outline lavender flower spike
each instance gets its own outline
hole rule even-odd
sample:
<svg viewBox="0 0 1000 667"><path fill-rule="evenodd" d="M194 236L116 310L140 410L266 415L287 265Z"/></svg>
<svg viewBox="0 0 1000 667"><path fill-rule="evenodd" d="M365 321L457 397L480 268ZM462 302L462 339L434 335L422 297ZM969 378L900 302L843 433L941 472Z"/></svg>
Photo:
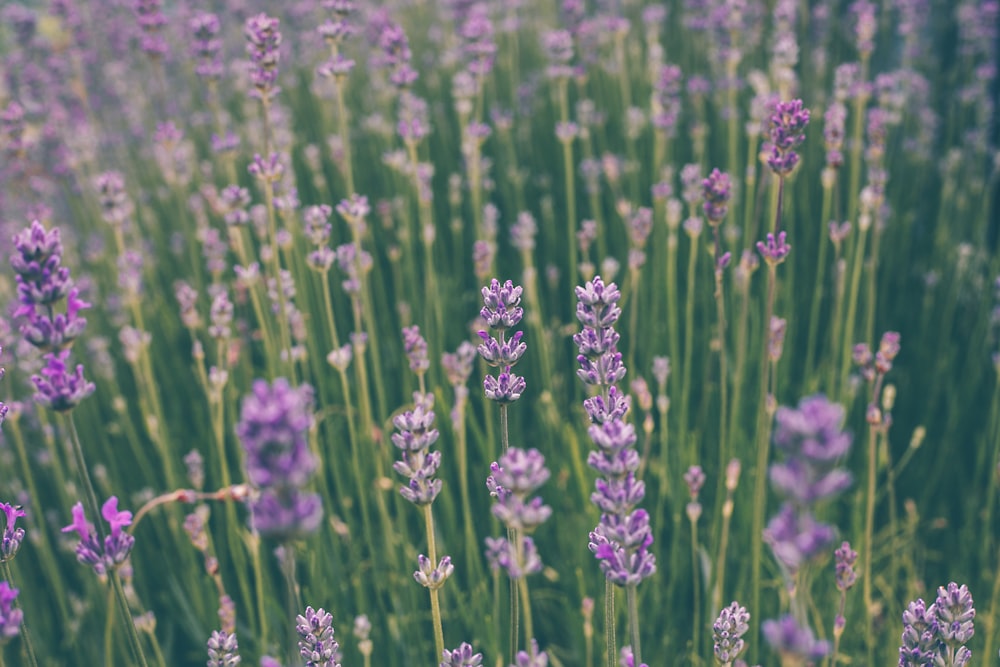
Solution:
<svg viewBox="0 0 1000 667"><path fill-rule="evenodd" d="M762 626L762 632L767 643L782 656L783 661L788 660L790 664L801 664L805 661L813 661L820 660L830 652L830 646L828 642L816 639L812 631L807 627L799 626L793 615L787 615L778 620L769 620L764 622Z"/></svg>
<svg viewBox="0 0 1000 667"><path fill-rule="evenodd" d="M4 581L0 581L0 648L2 648L4 642L9 639L15 637L19 632L20 627L23 620L23 614L22 610L13 608L13 602L19 594L19 590L10 586L8 582Z"/></svg>
<svg viewBox="0 0 1000 667"><path fill-rule="evenodd" d="M459 647L453 650L444 650L440 667L478 667L482 665L483 657L481 653L473 653L473 649L471 645L463 642Z"/></svg>
<svg viewBox="0 0 1000 667"><path fill-rule="evenodd" d="M83 377L83 364L78 364L72 373L68 367L69 348L56 353L47 353L45 357L47 364L41 370L41 375L35 375L31 378L37 390L34 399L38 404L58 412L62 412L70 410L95 391L96 386Z"/></svg>
<svg viewBox="0 0 1000 667"><path fill-rule="evenodd" d="M782 231L776 236L771 233L767 233L766 242L757 242L756 246L758 251L766 262L770 265L776 265L782 263L791 251L791 246L786 243L786 232Z"/></svg>
<svg viewBox="0 0 1000 667"><path fill-rule="evenodd" d="M207 667L235 667L240 664L241 658L238 652L239 648L236 635L227 633L223 631L213 631L207 643L207 650L208 656Z"/></svg>
<svg viewBox="0 0 1000 667"><path fill-rule="evenodd" d="M77 559L80 563L91 566L98 575L102 576L125 562L135 543L135 538L122 529L132 524L132 512L118 510L118 497L112 496L103 505L101 511L103 517L110 527L110 532L104 539L102 544L92 524L87 521L82 503L77 502L72 509L73 523L63 528L61 532L76 532L81 539L76 548Z"/></svg>
<svg viewBox="0 0 1000 667"><path fill-rule="evenodd" d="M717 662L722 665L729 665L738 657L745 647L745 643L742 637L750 629L748 624L750 616L746 609L735 601L722 610L713 625L714 654Z"/></svg>
<svg viewBox="0 0 1000 667"><path fill-rule="evenodd" d="M810 119L810 114L799 98L788 102L778 102L769 120L771 151L767 159L768 165L774 173L781 177L787 176L795 167L800 159L794 149L805 140L804 130Z"/></svg>
<svg viewBox="0 0 1000 667"><path fill-rule="evenodd" d="M301 638L299 642L300 655L306 660L305 667L340 667L339 658L339 644L334 638L334 630L332 626L332 615L322 609L315 610L311 607L307 607L304 614L297 616L296 631Z"/></svg>
<svg viewBox="0 0 1000 667"><path fill-rule="evenodd" d="M717 169L713 169L709 176L702 181L702 193L704 201L703 207L710 226L717 226L721 224L728 210L728 203L731 196L731 180L728 174Z"/></svg>
<svg viewBox="0 0 1000 667"><path fill-rule="evenodd" d="M25 512L18 506L13 506L7 503L0 503L0 510L5 514L6 520L5 526L0 544L0 562L7 562L14 558L18 551L25 536L24 529L15 526L16 519L25 516Z"/></svg>
<svg viewBox="0 0 1000 667"><path fill-rule="evenodd" d="M247 479L259 493L250 503L252 525L263 536L286 540L316 531L321 521L323 510L320 495L305 492L304 488L316 470L316 462L308 447L307 432L312 426L313 389L309 384L292 388L286 379L278 378L271 384L264 380L255 380L251 393L243 398L240 419L235 428L246 453Z"/></svg>

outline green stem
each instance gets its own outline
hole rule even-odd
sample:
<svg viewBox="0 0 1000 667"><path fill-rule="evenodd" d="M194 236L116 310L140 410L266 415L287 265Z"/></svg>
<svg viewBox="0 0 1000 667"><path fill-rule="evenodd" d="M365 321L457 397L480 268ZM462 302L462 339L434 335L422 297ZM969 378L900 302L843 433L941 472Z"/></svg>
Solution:
<svg viewBox="0 0 1000 667"><path fill-rule="evenodd" d="M858 239L852 260L852 269L850 285L847 294L847 307L845 324L841 334L842 343L840 372L838 390L838 395L842 400L846 392L848 375L852 358L852 352L855 341L855 326L862 267L864 263L865 245L867 234L867 227L859 229Z"/></svg>
<svg viewBox="0 0 1000 667"><path fill-rule="evenodd" d="M437 587L429 588L436 653L437 659L443 654L444 646L443 630L440 606ZM423 505L428 547L428 557L433 567L437 567L436 542L431 504Z"/></svg>
<svg viewBox="0 0 1000 667"><path fill-rule="evenodd" d="M572 143L568 141L563 141L563 154L567 232L567 248L569 260L568 274L567 278L572 286L578 278L576 227L575 173ZM564 77L559 80L559 91L560 113L561 122L568 122L569 116L568 79Z"/></svg>
<svg viewBox="0 0 1000 667"><path fill-rule="evenodd" d="M768 263L767 294L764 323L762 362L760 371L759 392L760 402L758 411L756 431L756 447L758 455L754 472L754 495L752 525L751 568L753 608L759 611L752 619L751 636L758 637L760 630L761 590L762 535L766 505L766 469L769 455L770 437L770 420L768 406L768 379L769 373L768 332L773 312L776 281L776 265ZM756 661L757 647L753 645L751 663Z"/></svg>
<svg viewBox="0 0 1000 667"><path fill-rule="evenodd" d="M606 663L607 667L616 667L618 662L617 658L617 654L615 606L615 591L614 586L611 581L606 579L605 586L605 628L606 650Z"/></svg>
<svg viewBox="0 0 1000 667"><path fill-rule="evenodd" d="M694 341L694 311L696 270L698 254L698 236L691 236L687 277L685 316L684 355L682 378L680 413L678 417L678 424L681 430L681 439L685 453L690 458L688 434L690 429L690 418L689 413L691 377L692 373Z"/></svg>
<svg viewBox="0 0 1000 667"><path fill-rule="evenodd" d="M825 289L826 273L826 258L829 241L826 226L829 222L833 188L835 184L835 178L829 183L824 183L821 210L818 257L816 278L810 310L808 334L807 339L806 368L805 381L809 383L816 364L814 357L817 346L820 307Z"/></svg>
<svg viewBox="0 0 1000 667"><path fill-rule="evenodd" d="M129 608L127 599L117 570L112 570L110 578L111 582L117 602L121 617L122 622L124 626L135 657L140 667L149 667L142 646L141 641L136 628Z"/></svg>
<svg viewBox="0 0 1000 667"><path fill-rule="evenodd" d="M862 562L863 572L862 576L865 623L865 640L868 658L868 664L874 664L874 619L871 613L872 605L872 559L874 531L874 524L877 466L877 431L875 426L870 424L869 430L867 460L868 470L865 515L865 535Z"/></svg>
<svg viewBox="0 0 1000 667"><path fill-rule="evenodd" d="M22 620L20 627L20 633L23 644L28 657L30 667L38 667L38 663L26 621ZM9 585L13 586L14 581L9 561L3 560L0 564L3 574ZM0 651L0 661L2 661L2 651Z"/></svg>
<svg viewBox="0 0 1000 667"><path fill-rule="evenodd" d="M701 579L698 566L698 538L697 523L696 519L690 519L691 530L692 586L693 595L692 618L693 629L692 634L692 641L691 664L698 664L700 653L701 613Z"/></svg>
<svg viewBox="0 0 1000 667"><path fill-rule="evenodd" d="M634 665L638 666L642 664L641 657L639 622L637 595L637 584L631 584L626 587L626 596L631 645Z"/></svg>

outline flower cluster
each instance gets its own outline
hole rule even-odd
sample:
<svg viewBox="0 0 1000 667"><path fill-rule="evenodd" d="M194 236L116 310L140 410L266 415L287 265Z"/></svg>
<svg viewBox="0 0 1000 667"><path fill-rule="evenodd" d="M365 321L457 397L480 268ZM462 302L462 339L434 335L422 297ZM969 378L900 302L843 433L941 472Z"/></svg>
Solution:
<svg viewBox="0 0 1000 667"><path fill-rule="evenodd" d="M736 660L745 647L745 642L742 637L749 629L750 613L735 600L727 607L722 609L713 626L714 655L718 664L727 666Z"/></svg>
<svg viewBox="0 0 1000 667"><path fill-rule="evenodd" d="M318 465L308 446L307 434L313 423L311 412L313 397L312 387L306 384L293 388L285 378L278 378L271 384L262 379L256 380L242 402L240 419L235 428L246 454L247 479L258 492L250 503L252 527L263 536L285 541L316 531L322 519L323 510L320 495L303 491Z"/></svg>
<svg viewBox="0 0 1000 667"><path fill-rule="evenodd" d="M859 343L854 346L852 357L853 361L860 369L861 375L871 387L871 392L866 412L866 419L873 427L880 426L888 427L891 422L891 416L883 415L879 405L885 376L891 371L894 360L900 350L900 336L898 332L889 331L884 333L880 341L878 350L873 355L871 349L867 343Z"/></svg>
<svg viewBox="0 0 1000 667"><path fill-rule="evenodd" d="M473 649L471 645L463 642L459 647L453 650L444 650L439 667L478 667L482 665L483 657L481 653L473 653Z"/></svg>
<svg viewBox="0 0 1000 667"><path fill-rule="evenodd" d="M789 175L798 163L799 157L795 150L805 139L804 130L810 119L809 110L804 108L801 99L797 99L787 102L778 102L769 120L770 146L770 153L767 158L767 164L780 178Z"/></svg>
<svg viewBox="0 0 1000 667"><path fill-rule="evenodd" d="M246 48L250 64L250 80L254 90L253 95L264 98L279 91L276 85L280 56L281 33L279 29L280 21L263 13L247 18L244 32L247 42Z"/></svg>
<svg viewBox="0 0 1000 667"><path fill-rule="evenodd" d="M7 581L0 581L0 650L5 641L14 637L19 633L20 627L23 620L23 611L13 607L13 603L19 594L19 590L10 586Z"/></svg>
<svg viewBox="0 0 1000 667"><path fill-rule="evenodd" d="M731 180L728 174L717 169L713 169L709 176L702 181L702 197L704 201L703 207L710 226L717 226L721 224L728 210L728 202L731 196Z"/></svg>
<svg viewBox="0 0 1000 667"><path fill-rule="evenodd" d="M303 616L299 614L296 619L296 631L300 638L298 643L301 657L305 659L305 667L340 667L339 661L340 657L339 644L334 638L334 630L332 626L333 616L322 608L315 610L311 607L307 607Z"/></svg>
<svg viewBox="0 0 1000 667"><path fill-rule="evenodd" d="M236 635L233 633L228 633L224 631L213 631L207 643L207 652L208 656L207 667L235 667L241 663L241 659Z"/></svg>
<svg viewBox="0 0 1000 667"><path fill-rule="evenodd" d="M134 545L135 538L122 529L132 524L132 512L118 510L118 497L112 496L102 505L101 514L110 527L110 531L102 540L96 531L94 525L87 521L82 503L78 502L72 508L73 523L63 528L62 532L76 532L80 540L75 549L78 562L91 566L98 575L102 576L121 565L128 557Z"/></svg>
<svg viewBox="0 0 1000 667"><path fill-rule="evenodd" d="M573 337L580 351L578 358L581 367L576 373L587 384L597 388L598 393L583 402L591 423L587 433L597 448L588 455L588 465L599 474L591 500L601 512L600 523L590 535L589 548L599 561L606 578L619 586L634 585L655 573L655 557L648 549L653 540L647 512L636 507L645 495L645 484L635 476L641 460L635 446L637 438L634 426L625 422L624 418L630 407L630 401L615 385L624 378L626 371L617 348L619 336L613 327L622 313L617 303L622 295L614 283L605 284L599 275L576 290L578 302L576 314L584 329Z"/></svg>
<svg viewBox="0 0 1000 667"><path fill-rule="evenodd" d="M221 58L222 46L222 41L219 35L221 25L218 16L212 12L198 11L189 20L188 24L191 40L190 46L192 54L197 60L194 70L199 77L208 81L216 81L222 77L224 70Z"/></svg>
<svg viewBox="0 0 1000 667"><path fill-rule="evenodd" d="M830 653L830 643L824 640L817 640L813 632L808 626L800 625L793 615L789 614L778 620L769 620L764 622L761 629L765 640L782 658L782 664L798 665L805 664L820 660Z"/></svg>
<svg viewBox="0 0 1000 667"><path fill-rule="evenodd" d="M440 465L442 454L438 451L430 451L430 446L436 442L439 436L439 431L433 427L435 416L433 409L434 403L434 394L414 392L414 408L394 417L393 422L398 432L391 436L393 444L401 450L401 459L393 464L394 471L409 479L408 484L400 488L401 495L408 501L418 506L431 504L442 489L442 481L433 477Z"/></svg>
<svg viewBox="0 0 1000 667"><path fill-rule="evenodd" d="M928 608L921 598L910 603L902 615L904 627L899 654L899 667L922 667L936 665L959 667L968 664L971 658L971 651L964 646L974 635L974 625L975 611L972 597L966 586L950 582L947 587L938 587L938 598Z"/></svg>
<svg viewBox="0 0 1000 667"><path fill-rule="evenodd" d="M833 527L817 522L811 510L817 502L836 496L851 484L851 474L836 465L847 453L851 444L851 435L842 431L845 410L839 405L830 402L821 394L801 400L797 408L780 407L777 411L774 444L784 455L784 461L772 464L768 472L772 486L785 500L779 512L766 527L765 536L776 558L790 576L794 575L802 565L826 549L833 543L835 532Z"/></svg>
<svg viewBox="0 0 1000 667"><path fill-rule="evenodd" d="M488 374L484 379L484 388L486 397L502 405L518 400L526 387L524 378L513 373L512 368L520 359L526 350L526 345L521 340L523 333L518 330L508 339L505 332L518 324L523 316L523 309L520 305L522 292L522 286L516 286L509 280L502 284L497 279L493 279L489 287L482 287L484 305L481 311L481 316L493 333L482 331L477 332L482 342L477 348L480 356L491 366L501 369L496 377Z"/></svg>
<svg viewBox="0 0 1000 667"><path fill-rule="evenodd" d="M14 237L15 252L11 256L11 265L15 272L19 305L14 316L25 318L20 331L30 344L45 351L46 367L31 379L36 387L35 401L58 412L71 409L95 390L95 386L84 379L82 364L71 370L68 363L69 347L85 328L87 320L78 313L91 305L80 299L68 268L62 265L63 250L59 229L48 231L36 219L30 226ZM55 312L54 307L65 298L65 313Z"/></svg>
<svg viewBox="0 0 1000 667"><path fill-rule="evenodd" d="M550 517L552 509L543 503L540 497L528 498L549 479L550 473L545 466L544 456L536 449L525 450L511 446L501 457L499 461L491 464L491 474L487 479L487 488L496 501L492 509L493 514L508 528L512 530L518 543L512 544L505 538L487 539L487 555L492 565L506 570L512 579L539 572L543 566L532 539L527 536Z"/></svg>
<svg viewBox="0 0 1000 667"><path fill-rule="evenodd" d="M5 516L6 521L0 544L0 562L7 562L14 558L20 548L25 536L25 530L15 526L17 518L24 517L26 513L18 506L13 506L7 503L0 503L0 510Z"/></svg>

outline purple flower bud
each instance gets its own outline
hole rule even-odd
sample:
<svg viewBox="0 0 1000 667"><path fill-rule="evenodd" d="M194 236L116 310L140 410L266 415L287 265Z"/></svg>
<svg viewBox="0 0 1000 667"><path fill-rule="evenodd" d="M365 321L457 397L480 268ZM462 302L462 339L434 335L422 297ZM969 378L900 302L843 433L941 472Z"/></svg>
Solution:
<svg viewBox="0 0 1000 667"><path fill-rule="evenodd" d="M778 620L767 620L762 625L762 632L767 643L784 658L812 661L820 660L830 652L829 642L816 640L812 631L807 627L799 626L793 615L787 615Z"/></svg>
<svg viewBox="0 0 1000 667"><path fill-rule="evenodd" d="M251 83L255 89L254 94L259 97L268 95L278 92L276 85L280 55L281 34L279 30L280 21L263 13L247 18L244 31L247 42L246 50L250 61L250 75Z"/></svg>
<svg viewBox="0 0 1000 667"><path fill-rule="evenodd" d="M933 606L937 620L941 640L949 647L953 649L968 642L974 635L973 620L976 614L973 604L973 599L966 585L960 586L952 581L947 587L942 586L938 588L938 596Z"/></svg>
<svg viewBox="0 0 1000 667"><path fill-rule="evenodd" d="M778 175L783 177L789 174L798 163L799 158L794 149L805 140L804 130L810 119L810 115L808 109L803 108L803 103L799 98L788 102L778 102L769 120L771 152L767 160L769 167Z"/></svg>
<svg viewBox="0 0 1000 667"><path fill-rule="evenodd" d="M493 279L489 287L484 287L481 291L484 302L484 306L481 311L481 315L491 329L498 330L503 330L511 328L519 323L523 315L523 310L520 306L522 291L521 286L516 286L509 280L502 284L497 279Z"/></svg>
<svg viewBox="0 0 1000 667"><path fill-rule="evenodd" d="M477 348L479 355L489 365L493 367L504 367L508 368L516 364L526 351L527 347L521 340L524 332L518 331L509 339L499 342L483 330L478 334L483 341Z"/></svg>
<svg viewBox="0 0 1000 667"><path fill-rule="evenodd" d="M454 566L452 565L450 556L444 556L436 565L421 553L418 557L419 569L414 572L414 577L418 583L426 588L433 589L438 589L442 587L444 583L454 572Z"/></svg>
<svg viewBox="0 0 1000 667"><path fill-rule="evenodd" d="M526 383L523 377L521 377L509 371L501 372L496 378L488 374L484 379L484 388L486 397L498 403L510 403L519 399L526 388Z"/></svg>
<svg viewBox="0 0 1000 667"><path fill-rule="evenodd" d="M312 607L307 607L304 614L296 616L296 631L300 638L298 645L301 657L306 660L305 667L340 667L339 658L339 644L334 638L333 619L332 615L321 608L315 611Z"/></svg>
<svg viewBox="0 0 1000 667"><path fill-rule="evenodd" d="M835 561L835 572L837 588L844 592L849 589L855 584L857 577L854 566L858 556L857 552L853 551L849 543L845 540L841 546L834 551Z"/></svg>
<svg viewBox="0 0 1000 667"><path fill-rule="evenodd" d="M83 364L78 364L74 372L70 372L67 363L70 351L65 349L56 354L48 353L44 356L47 365L40 370L41 375L34 375L31 379L37 390L33 398L37 403L55 411L69 411L96 390L96 386L83 377Z"/></svg>
<svg viewBox="0 0 1000 667"><path fill-rule="evenodd" d="M404 327L402 331L404 346L404 350L409 362L410 369L419 376L423 375L426 372L430 365L426 340L421 336L419 327L415 325L410 327Z"/></svg>
<svg viewBox="0 0 1000 667"><path fill-rule="evenodd" d="M703 207L710 225L717 226L722 222L728 210L728 204L731 194L731 182L728 174L717 169L713 169L709 176L702 181L702 198L704 202Z"/></svg>
<svg viewBox="0 0 1000 667"><path fill-rule="evenodd" d="M446 649L443 651L442 660L439 667L478 667L482 665L483 657L481 653L473 653L473 649L471 645L463 642L458 648L450 651Z"/></svg>
<svg viewBox="0 0 1000 667"><path fill-rule="evenodd" d="M736 601L722 610L713 625L714 654L719 663L726 664L733 662L744 649L745 643L742 637L749 629L750 613Z"/></svg>
<svg viewBox="0 0 1000 667"><path fill-rule="evenodd" d="M234 667L238 665L241 660L236 634L223 631L213 631L207 643L208 660L207 667Z"/></svg>
<svg viewBox="0 0 1000 667"><path fill-rule="evenodd" d="M7 640L18 635L23 619L23 610L13 608L13 603L19 594L19 590L10 586L7 581L0 581L0 641L0 646Z"/></svg>
<svg viewBox="0 0 1000 667"><path fill-rule="evenodd" d="M688 488L689 494L693 501L697 500L701 489L706 479L704 472L700 466L695 465L688 468L688 470L684 473L683 478Z"/></svg>
<svg viewBox="0 0 1000 667"><path fill-rule="evenodd" d="M780 231L777 238L771 233L767 233L766 242L757 242L756 246L758 251L766 262L771 265L776 265L783 262L791 250L791 246L786 243L786 232Z"/></svg>
<svg viewBox="0 0 1000 667"><path fill-rule="evenodd" d="M15 525L17 518L27 516L20 506L14 506L7 503L0 503L0 510L4 513L6 520L4 529L0 543L0 562L5 562L11 560L17 553L25 536L25 530Z"/></svg>
<svg viewBox="0 0 1000 667"><path fill-rule="evenodd" d="M547 667L548 663L548 656L544 651L540 651L536 640L532 637L531 642L530 651L519 651L515 657L514 662L510 667Z"/></svg>
<svg viewBox="0 0 1000 667"><path fill-rule="evenodd" d="M101 510L103 518L108 522L111 531L104 539L102 544L92 524L87 521L82 503L77 502L72 509L73 523L63 528L61 532L76 532L81 539L76 548L77 559L81 564L90 565L99 576L118 567L126 560L134 545L135 538L121 529L132 524L132 512L118 510L118 497L112 496L104 504Z"/></svg>

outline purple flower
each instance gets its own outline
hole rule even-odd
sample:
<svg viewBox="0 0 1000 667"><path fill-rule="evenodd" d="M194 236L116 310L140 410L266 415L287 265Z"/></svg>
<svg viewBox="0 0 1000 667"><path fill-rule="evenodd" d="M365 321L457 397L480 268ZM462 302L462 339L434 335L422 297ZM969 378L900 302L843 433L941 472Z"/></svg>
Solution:
<svg viewBox="0 0 1000 667"><path fill-rule="evenodd" d="M191 38L191 53L196 59L195 72L199 77L211 81L219 80L224 73L224 69L221 58L222 40L218 37L221 27L218 16L212 13L199 11L188 21L188 27Z"/></svg>
<svg viewBox="0 0 1000 667"><path fill-rule="evenodd" d="M509 372L502 372L495 378L491 375L487 375L484 379L484 390L487 398L501 404L514 402L519 399L526 388L526 383L523 377L517 375Z"/></svg>
<svg viewBox="0 0 1000 667"><path fill-rule="evenodd" d="M4 514L6 518L5 526L0 543L0 562L5 562L14 558L18 551L25 536L25 530L15 526L17 518L27 516L20 506L14 506L7 503L0 503L0 509Z"/></svg>
<svg viewBox="0 0 1000 667"><path fill-rule="evenodd" d="M306 660L305 667L340 667L339 658L339 644L334 638L333 619L332 615L321 608L317 610L307 606L304 615L298 615L296 619L296 631L300 638L298 644L301 657Z"/></svg>
<svg viewBox="0 0 1000 667"><path fill-rule="evenodd" d="M317 529L322 518L322 506L319 496L302 491L316 470L316 462L308 447L307 434L313 423L312 413L313 389L307 384L292 388L285 378L278 378L271 384L262 379L256 380L242 402L240 420L234 428L246 452L247 479L260 492L250 503L252 526L264 536L284 540L304 535Z"/></svg>
<svg viewBox="0 0 1000 667"><path fill-rule="evenodd" d="M15 637L18 633L23 620L23 610L13 608L13 603L19 594L19 590L10 586L8 582L4 581L0 581L0 640L6 640ZM0 641L1 648L4 641Z"/></svg>
<svg viewBox="0 0 1000 667"><path fill-rule="evenodd" d="M428 369L430 364L428 356L428 348L426 340L421 336L419 327L415 325L408 327L404 327L402 330L404 346L404 350L409 362L410 369L419 376L423 375Z"/></svg>
<svg viewBox="0 0 1000 667"><path fill-rule="evenodd" d="M247 42L246 50L250 61L250 80L255 90L253 94L259 97L265 97L278 91L276 85L280 55L281 34L279 30L280 21L263 13L247 18L244 31Z"/></svg>
<svg viewBox="0 0 1000 667"><path fill-rule="evenodd" d="M902 615L903 629L899 654L899 667L930 667L936 664L935 659L940 656L941 648L939 625L933 604L928 608L922 599L918 599L909 603Z"/></svg>
<svg viewBox="0 0 1000 667"><path fill-rule="evenodd" d="M771 151L767 159L768 166L778 175L783 177L789 174L797 164L800 156L793 150L805 140L804 130L810 119L809 111L803 107L803 103L799 98L788 102L778 102L769 120L769 124Z"/></svg>
<svg viewBox="0 0 1000 667"><path fill-rule="evenodd" d="M548 659L547 655L544 651L540 651L536 640L532 637L531 642L530 651L519 651L515 657L514 663L509 667L547 667L548 663Z"/></svg>
<svg viewBox="0 0 1000 667"><path fill-rule="evenodd" d="M767 620L762 625L762 632L767 643L784 658L786 657L801 660L813 661L822 659L830 652L829 642L816 640L814 634L808 627L800 626L792 615L787 615L778 620Z"/></svg>
<svg viewBox="0 0 1000 667"><path fill-rule="evenodd" d="M849 543L845 540L840 547L835 550L835 574L837 587L842 591L846 591L855 584L857 577L854 566L858 556L857 552L853 551Z"/></svg>
<svg viewBox="0 0 1000 667"><path fill-rule="evenodd" d="M110 525L110 533L105 536L102 543L93 525L88 522L81 502L77 502L72 509L73 523L63 528L62 532L76 532L80 540L76 548L77 559L80 563L91 566L99 576L116 568L126 560L134 545L135 538L122 529L132 524L132 512L118 510L118 498L112 495L101 507L102 518Z"/></svg>
<svg viewBox="0 0 1000 667"><path fill-rule="evenodd" d="M401 495L408 501L418 506L429 505L441 491L442 481L433 477L440 466L441 455L439 451L430 452L429 448L439 437L439 431L433 428L435 417L433 409L434 395L415 392L413 396L415 404L413 410L406 411L394 418L393 422L398 432L391 436L393 444L401 450L401 460L394 463L393 468L399 474L409 479L408 485L400 488Z"/></svg>
<svg viewBox="0 0 1000 667"><path fill-rule="evenodd" d="M35 375L31 378L37 390L33 399L41 405L56 411L68 411L95 391L96 386L83 377L83 364L78 364L74 372L70 372L67 363L70 351L66 348L57 354L49 353L45 354L46 366L41 369L41 375Z"/></svg>
<svg viewBox="0 0 1000 667"><path fill-rule="evenodd" d="M235 633L228 633L224 631L213 631L207 643L207 648L208 658L207 667L236 667L241 661L237 639Z"/></svg>
<svg viewBox="0 0 1000 667"><path fill-rule="evenodd" d="M828 549L834 543L835 531L831 526L817 522L810 512L797 510L791 503L784 503L777 514L769 522L764 531L764 540L771 548L775 557L789 573L796 573L803 565Z"/></svg>
<svg viewBox="0 0 1000 667"><path fill-rule="evenodd" d="M757 242L756 246L758 251L766 262L771 265L777 265L784 261L791 250L791 246L786 243L786 232L782 231L776 236L771 233L767 233L766 242Z"/></svg>
<svg viewBox="0 0 1000 667"><path fill-rule="evenodd" d="M445 582L454 573L454 567L449 556L442 557L436 565L428 558L421 553L418 557L418 570L414 572L414 578L418 583L426 588L434 590L441 588Z"/></svg>
<svg viewBox="0 0 1000 667"><path fill-rule="evenodd" d="M463 642L459 647L453 650L444 650L439 667L478 667L482 665L483 657L481 653L473 653L473 649L470 644Z"/></svg>
<svg viewBox="0 0 1000 667"><path fill-rule="evenodd" d="M522 287L516 286L509 280L502 284L497 279L493 279L489 287L483 287L481 291L485 306L481 310L481 315L491 329L498 330L505 330L516 326L520 321L523 315L523 310L520 306Z"/></svg>
<svg viewBox="0 0 1000 667"><path fill-rule="evenodd" d="M749 629L750 613L735 601L722 610L713 625L714 654L718 662L728 664L734 661L744 649L745 643L742 637Z"/></svg>
<svg viewBox="0 0 1000 667"><path fill-rule="evenodd" d="M933 606L938 623L938 627L941 639L949 649L953 650L968 642L974 635L974 627L973 620L976 614L972 597L966 585L961 586L952 581L947 587L942 586L938 587L938 596Z"/></svg>
<svg viewBox="0 0 1000 667"><path fill-rule="evenodd" d="M693 502L697 500L701 489L704 484L706 477L701 467L696 465L691 467L684 473L683 478L688 488L689 494Z"/></svg>
<svg viewBox="0 0 1000 667"><path fill-rule="evenodd" d="M702 181L702 197L704 201L703 207L710 225L717 226L723 221L728 210L728 204L731 194L731 182L728 174L717 169L713 169L709 176Z"/></svg>

